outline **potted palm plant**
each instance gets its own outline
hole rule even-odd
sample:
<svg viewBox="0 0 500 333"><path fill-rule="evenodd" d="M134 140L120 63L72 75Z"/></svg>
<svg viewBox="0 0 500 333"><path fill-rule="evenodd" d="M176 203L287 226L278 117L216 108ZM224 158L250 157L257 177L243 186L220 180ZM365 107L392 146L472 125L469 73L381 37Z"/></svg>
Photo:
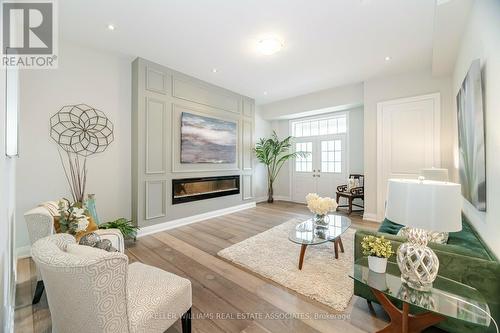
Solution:
<svg viewBox="0 0 500 333"><path fill-rule="evenodd" d="M275 131L270 138L260 138L254 149L255 154L260 163L262 163L267 167L268 185L268 203L272 203L274 201L273 196L273 185L282 167L286 161L298 157L305 157L310 153L301 151L297 152L291 152L290 150L292 146L292 136L289 136L282 140L279 139Z"/></svg>

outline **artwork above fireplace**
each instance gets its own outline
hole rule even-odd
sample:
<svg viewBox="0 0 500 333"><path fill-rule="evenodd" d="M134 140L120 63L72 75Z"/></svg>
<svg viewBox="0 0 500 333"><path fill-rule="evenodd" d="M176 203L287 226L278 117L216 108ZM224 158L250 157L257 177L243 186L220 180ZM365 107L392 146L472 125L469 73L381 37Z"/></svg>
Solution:
<svg viewBox="0 0 500 333"><path fill-rule="evenodd" d="M195 201L224 196L238 194L240 193L240 175L233 175L231 176L208 177L196 178L172 179L172 204L176 204Z"/></svg>

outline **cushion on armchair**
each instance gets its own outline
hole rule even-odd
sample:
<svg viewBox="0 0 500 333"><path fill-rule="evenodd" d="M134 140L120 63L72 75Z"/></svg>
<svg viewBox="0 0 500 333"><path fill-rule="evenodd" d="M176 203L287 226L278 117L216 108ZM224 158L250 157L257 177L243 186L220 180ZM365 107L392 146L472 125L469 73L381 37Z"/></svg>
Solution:
<svg viewBox="0 0 500 333"><path fill-rule="evenodd" d="M171 325L183 315L192 305L192 297L191 284L190 280L160 269L137 262L129 264L127 285L128 295L128 308L130 319L130 324L131 332L160 332Z"/></svg>
<svg viewBox="0 0 500 333"><path fill-rule="evenodd" d="M100 257L104 256L107 252L107 251L97 248L84 245L82 245L74 243L75 244L68 244L66 247L66 252L77 256L88 256L92 257L95 256Z"/></svg>

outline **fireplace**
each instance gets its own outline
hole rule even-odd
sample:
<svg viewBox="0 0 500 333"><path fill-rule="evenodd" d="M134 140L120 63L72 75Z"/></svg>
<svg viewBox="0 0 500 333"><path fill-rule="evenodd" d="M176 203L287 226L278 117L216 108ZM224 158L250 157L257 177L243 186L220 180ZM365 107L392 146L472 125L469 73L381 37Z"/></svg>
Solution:
<svg viewBox="0 0 500 333"><path fill-rule="evenodd" d="M174 179L172 181L172 204L176 204L181 203L201 200L205 199L237 194L240 194L240 178L238 174L233 176L208 177L196 178Z"/></svg>

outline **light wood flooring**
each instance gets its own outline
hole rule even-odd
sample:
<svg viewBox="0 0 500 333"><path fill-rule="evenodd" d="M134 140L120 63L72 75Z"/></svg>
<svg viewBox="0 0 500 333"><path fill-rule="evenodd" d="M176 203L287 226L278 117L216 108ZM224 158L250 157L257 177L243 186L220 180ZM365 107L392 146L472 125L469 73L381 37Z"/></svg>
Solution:
<svg viewBox="0 0 500 333"><path fill-rule="evenodd" d="M216 256L216 252L293 218L305 218L311 216L304 205L286 202L277 202L273 204L261 203L254 208L219 217L171 230L140 238L137 242L128 244L126 252L131 262L138 261L161 268L187 278L191 280L193 291L193 332L215 333L220 332L266 333L273 332L372 332L383 328L388 320L383 310L375 303L371 309L364 300L354 295L349 306L344 312L340 313L313 300L295 293L271 281L236 266ZM18 261L18 284L16 301L17 305L15 327L17 332L38 333L51 331L49 312L45 292L39 304L32 307L30 303L36 279L33 262L29 258ZM360 216L352 213L353 228L377 229L378 224L362 220ZM182 332L179 322L166 331L172 333ZM271 256L273 249L268 249Z"/></svg>

